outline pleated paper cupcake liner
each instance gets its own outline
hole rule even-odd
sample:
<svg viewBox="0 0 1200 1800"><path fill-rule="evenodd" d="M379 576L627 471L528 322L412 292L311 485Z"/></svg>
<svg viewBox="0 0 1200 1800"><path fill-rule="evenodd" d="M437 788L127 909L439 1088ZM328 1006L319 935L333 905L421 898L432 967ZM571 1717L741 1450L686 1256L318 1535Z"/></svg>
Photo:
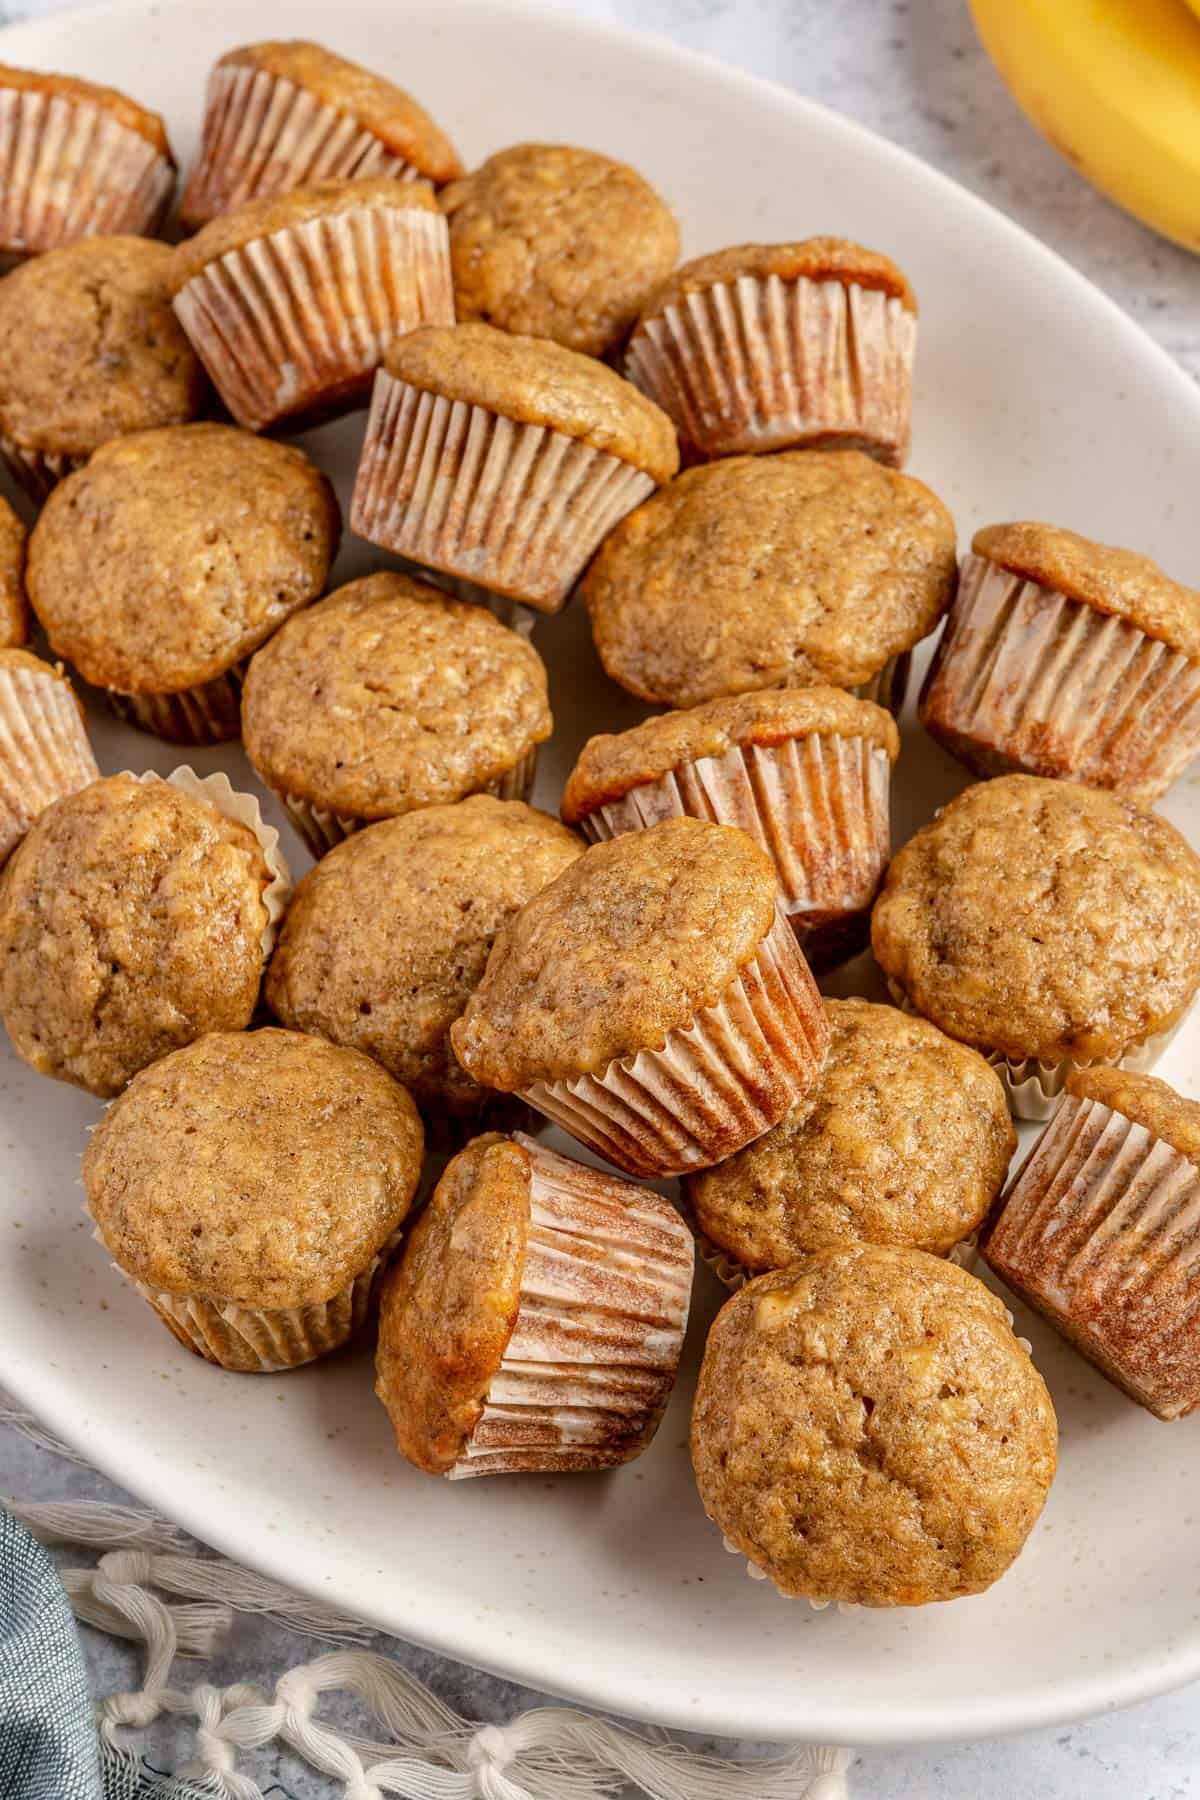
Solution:
<svg viewBox="0 0 1200 1800"><path fill-rule="evenodd" d="M261 940L264 960L269 957L275 941L279 924L288 905L293 885L290 868L281 848L279 831L265 821L257 798L252 794L236 790L222 771L201 778L189 765L181 765L163 778L153 771L140 772L131 778L147 783L162 779L189 796L205 801L223 816L248 828L258 840L272 878L261 896L268 916Z"/></svg>
<svg viewBox="0 0 1200 1800"><path fill-rule="evenodd" d="M37 254L94 233L154 236L166 211L174 186L174 165L153 144L95 103L59 94L0 87L0 252Z"/></svg>
<svg viewBox="0 0 1200 1800"><path fill-rule="evenodd" d="M1017 770L1045 777L1066 777L1150 803L1168 787L1200 751L1200 664L1120 619L972 555L966 559L957 596L921 697L921 719L928 731L977 774L987 776Z"/></svg>
<svg viewBox="0 0 1200 1800"><path fill-rule="evenodd" d="M816 985L784 914L778 906L773 926L756 953L716 1003L700 1011L688 1027L669 1030L660 1049L644 1049L610 1063L600 1074L536 1083L521 1092L531 1105L627 1173L654 1179L717 1164L778 1122L815 1080L827 1049L828 1027Z"/></svg>
<svg viewBox="0 0 1200 1800"><path fill-rule="evenodd" d="M636 329L627 352L626 371L630 379L671 416L693 461L796 447L860 448L894 467L903 462L909 445L912 373L917 333L917 319L895 296L834 280L743 276L685 296Z"/></svg>
<svg viewBox="0 0 1200 1800"><path fill-rule="evenodd" d="M1200 1340L1195 1327L1194 1270L1200 1235L1200 1168L1170 1144L1100 1101L1067 1094L1019 1172L984 1241L983 1257L1002 1279L1045 1316L1112 1380L1161 1419L1178 1418L1200 1402Z"/></svg>
<svg viewBox="0 0 1200 1800"><path fill-rule="evenodd" d="M0 670L0 864L6 859L50 804L89 785L100 776L77 698L71 685L50 671L17 666Z"/></svg>
<svg viewBox="0 0 1200 1800"><path fill-rule="evenodd" d="M367 402L372 377L393 340L420 326L455 323L447 223L441 214L404 207L365 206L275 232L211 262L177 293L173 308L236 423L255 432L286 419L322 418Z"/></svg>
<svg viewBox="0 0 1200 1800"><path fill-rule="evenodd" d="M641 1454L653 1437L674 1385L686 1330L693 1274L693 1247L686 1226L668 1202L656 1194L557 1155L518 1132L517 1139L532 1160L531 1221L515 1328L475 1429L447 1477L457 1479L504 1473L581 1471L617 1466Z"/></svg>
<svg viewBox="0 0 1200 1800"><path fill-rule="evenodd" d="M423 391L381 370L376 377L369 420L352 501L352 529L368 540L423 565L455 575L549 613L559 611L601 540L656 488L651 476L606 452L542 425L517 423L484 408Z"/></svg>
<svg viewBox="0 0 1200 1800"><path fill-rule="evenodd" d="M200 155L190 174L181 203L181 217L187 229L194 230L212 218L246 202L321 180L389 176L402 180L415 178L420 172L390 151L352 116L322 102L292 82L261 69L235 65L215 68L209 79Z"/></svg>
<svg viewBox="0 0 1200 1800"><path fill-rule="evenodd" d="M200 686L164 694L127 694L105 689L110 707L119 718L170 743L199 746L238 740L241 728L241 694L248 657L223 674Z"/></svg>
<svg viewBox="0 0 1200 1800"><path fill-rule="evenodd" d="M317 860L356 831L376 821L318 807L304 797L273 789L300 836ZM537 768L538 746L534 746L501 776L470 791L506 800L527 800L532 789Z"/></svg>
<svg viewBox="0 0 1200 1800"><path fill-rule="evenodd" d="M84 456L74 456L64 453L31 449L20 445L0 432L0 457L15 480L34 501L40 504L66 475L83 466L88 459Z"/></svg>
<svg viewBox="0 0 1200 1800"><path fill-rule="evenodd" d="M760 844L775 863L785 913L807 953L825 963L843 946L866 942L867 918L890 857L889 787L891 766L886 751L859 737L813 734L776 744L736 746L719 756L703 758L636 787L581 819L581 829L593 842L609 839L684 815L739 827Z"/></svg>
<svg viewBox="0 0 1200 1800"><path fill-rule="evenodd" d="M912 654L907 651L892 658L868 681L851 690L857 698L870 701L883 707L899 719L907 695L911 672Z"/></svg>

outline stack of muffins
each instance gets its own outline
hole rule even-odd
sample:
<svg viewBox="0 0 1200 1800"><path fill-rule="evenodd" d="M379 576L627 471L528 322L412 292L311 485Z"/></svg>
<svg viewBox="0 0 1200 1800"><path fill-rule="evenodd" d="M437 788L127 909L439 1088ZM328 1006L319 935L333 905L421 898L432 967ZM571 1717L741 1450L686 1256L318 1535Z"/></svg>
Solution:
<svg viewBox="0 0 1200 1800"><path fill-rule="evenodd" d="M980 1592L1007 1570L1042 1510L1056 1467L1052 1400L979 1258L1152 1413L1174 1419L1200 1403L1200 1333L1191 1296L1200 1203L1200 1107L1145 1073L1200 987L1200 858L1152 805L1200 749L1200 598L1141 556L1029 521L983 528L960 570L954 520L906 463L918 308L911 285L890 259L842 238L726 247L681 266L673 213L639 172L592 150L524 142L465 172L451 141L409 94L317 44L272 41L229 51L210 74L201 146L178 208L182 242L159 242L176 175L163 121L127 97L73 78L2 69L0 183L0 454L38 516L0 510L0 1012L20 1057L110 1103L83 1156L87 1205L104 1250L181 1343L227 1371L280 1371L317 1361L378 1321L377 1389L408 1462L440 1477L607 1470L648 1448L677 1379L698 1251L730 1293L710 1333L692 1413L698 1500L753 1575L817 1605L903 1606ZM604 675L657 711L581 747L554 817L529 805L539 749L554 733L545 667L531 640L580 588ZM892 857L889 800L913 650L945 623L918 700L922 725L978 778ZM137 728L185 747L242 741L244 775L99 773L67 664ZM286 435L356 408L364 415L349 527L393 559L331 591L342 514L327 477ZM869 943L896 1004L820 996L813 970L854 982ZM314 862L294 890L266 794L291 820ZM1046 1127L1012 1183L1013 1114ZM538 1140L549 1119L593 1156L581 1161ZM36 626L53 662L24 648Z"/></svg>

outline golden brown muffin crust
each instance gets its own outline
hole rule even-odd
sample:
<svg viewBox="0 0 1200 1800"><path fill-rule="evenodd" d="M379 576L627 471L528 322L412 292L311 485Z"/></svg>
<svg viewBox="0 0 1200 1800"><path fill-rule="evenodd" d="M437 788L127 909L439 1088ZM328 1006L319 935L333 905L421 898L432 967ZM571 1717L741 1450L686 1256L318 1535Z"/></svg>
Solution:
<svg viewBox="0 0 1200 1800"><path fill-rule="evenodd" d="M37 1070L106 1097L119 1092L140 1068L208 1031L245 1028L257 1003L264 960L262 938L269 919L263 896L273 877L254 832L166 782L121 774L97 781L44 811L7 865L0 891L0 1011L17 1052Z"/></svg>
<svg viewBox="0 0 1200 1800"><path fill-rule="evenodd" d="M800 241L774 244L746 243L712 252L683 264L661 284L642 311L639 325L653 319L691 293L703 292L719 284L736 282L741 276L764 280L774 276L787 283L799 280L834 281L882 292L901 301L905 309L915 314L918 310L915 292L899 267L887 257L850 240L829 236L819 236Z"/></svg>
<svg viewBox="0 0 1200 1800"><path fill-rule="evenodd" d="M1200 983L1200 860L1172 824L1122 798L1072 783L1015 775L975 784L957 797L894 857L871 920L874 955L920 1013L955 1037L1013 1060L1112 1060L1174 1022Z"/></svg>
<svg viewBox="0 0 1200 1800"><path fill-rule="evenodd" d="M27 580L30 599L52 646L95 684L131 693L173 693L214 679L249 654L292 613L320 594L337 546L341 521L332 487L302 451L225 425L200 423L136 433L108 442L51 493L30 539Z"/></svg>
<svg viewBox="0 0 1200 1800"><path fill-rule="evenodd" d="M1182 1097L1165 1081L1152 1076L1101 1065L1070 1072L1066 1082L1066 1091L1079 1098L1097 1101L1145 1128L1153 1136L1166 1142L1187 1159L1200 1166L1200 1102Z"/></svg>
<svg viewBox="0 0 1200 1800"><path fill-rule="evenodd" d="M236 48L221 57L216 67L243 66L261 69L312 94L318 101L351 115L389 149L435 183L446 182L462 172L462 164L451 142L428 114L403 88L311 41L279 39Z"/></svg>
<svg viewBox="0 0 1200 1800"><path fill-rule="evenodd" d="M24 449L84 458L109 439L132 432L189 422L202 410L208 394L204 373L170 305L171 247L134 235L89 236L25 261L0 282L0 432Z"/></svg>
<svg viewBox="0 0 1200 1800"><path fill-rule="evenodd" d="M171 151L162 117L117 90L72 76L24 69L0 63L0 88L45 94L50 97L61 96L72 101L90 103L113 116L119 124L143 137L174 166L175 160Z"/></svg>
<svg viewBox="0 0 1200 1800"><path fill-rule="evenodd" d="M1000 1079L983 1058L916 1017L859 999L823 1001L831 1033L827 1056L817 1083L782 1122L721 1165L686 1178L685 1190L700 1227L707 1237L753 1273L784 1267L836 1241L900 1245L942 1255L978 1226L1001 1188L1016 1141Z"/></svg>
<svg viewBox="0 0 1200 1800"><path fill-rule="evenodd" d="M1200 591L1172 580L1149 557L1094 541L1065 529L1032 521L989 526L974 534L974 553L1018 575L1083 602L1105 614L1124 618L1150 637L1162 641L1193 660L1200 660Z"/></svg>
<svg viewBox="0 0 1200 1800"><path fill-rule="evenodd" d="M657 715L620 734L594 736L585 745L564 787L561 815L569 825L637 787L704 758L721 756L733 748L754 745L768 747L811 735L857 736L884 750L893 764L899 755L900 743L895 721L886 710L839 689L821 686L809 688L765 689L711 701L686 710Z"/></svg>
<svg viewBox="0 0 1200 1800"><path fill-rule="evenodd" d="M460 1066L450 1050L449 1030L482 977L495 935L514 913L583 852L582 842L554 819L522 803L478 795L454 805L428 807L361 830L320 860L296 890L268 972L265 998L282 1022L371 1054L412 1092L419 1105L461 1117L481 1109L487 1096Z"/></svg>
<svg viewBox="0 0 1200 1800"><path fill-rule="evenodd" d="M399 380L470 405L479 405L517 422L539 424L615 456L650 475L659 484L669 481L680 465L675 428L665 412L606 365L547 339L515 336L480 322L448 327L422 327L396 340L387 351L384 367Z"/></svg>
<svg viewBox="0 0 1200 1800"><path fill-rule="evenodd" d="M602 1071L609 1063L642 1048L662 1046L669 1030L686 1026L700 1010L716 1002L756 953L774 921L776 883L773 865L749 836L733 828L684 817L589 848L500 930L480 984L450 1034L458 1060L480 1084L509 1093L533 1084Z"/></svg>
<svg viewBox="0 0 1200 1800"><path fill-rule="evenodd" d="M545 668L535 650L482 606L450 599L433 586L390 571L349 583L287 624L250 664L243 695L243 734L248 757L270 787L355 818L380 819L426 805L456 801L502 777L552 732Z"/></svg>
<svg viewBox="0 0 1200 1800"><path fill-rule="evenodd" d="M31 617L25 593L25 574L27 535L23 522L9 503L0 496L0 647L14 647L25 643L30 635Z"/></svg>
<svg viewBox="0 0 1200 1800"><path fill-rule="evenodd" d="M479 1137L452 1159L409 1237L401 1261L390 1271L382 1289L376 1391L392 1419L399 1451L416 1466L437 1475L451 1468L481 1417L489 1386L501 1363L516 1324L530 1222L531 1161L520 1145L496 1133Z"/></svg>
<svg viewBox="0 0 1200 1800"><path fill-rule="evenodd" d="M301 1034L268 1029L247 1033L213 1032L143 1070L97 1126L82 1161L87 1204L106 1247L122 1271L155 1290L271 1310L317 1304L342 1291L392 1239L408 1211L421 1169L423 1139L418 1113L406 1092L369 1058Z"/></svg>
<svg viewBox="0 0 1200 1800"><path fill-rule="evenodd" d="M604 542L581 584L598 652L608 674L640 698L677 707L779 684L858 686L930 632L951 602L957 579L955 527L945 507L921 481L886 468L858 451L802 451L730 458L687 471L628 515Z"/></svg>
<svg viewBox="0 0 1200 1800"><path fill-rule="evenodd" d="M843 1244L819 1251L795 1267L759 1277L725 1304L710 1333L693 1410L692 1456L703 1505L725 1535L786 1594L867 1606L916 1605L981 1592L1009 1568L1043 1507L1055 1471L1057 1431L1051 1398L1030 1358L1012 1333L1002 1301L968 1273L919 1251Z"/></svg>
<svg viewBox="0 0 1200 1800"><path fill-rule="evenodd" d="M424 180L399 182L393 177L367 177L357 179L320 181L250 201L208 222L193 236L170 250L170 293L175 294L212 263L263 238L319 220L357 211L383 212L399 210L437 212L432 186Z"/></svg>
<svg viewBox="0 0 1200 1800"><path fill-rule="evenodd" d="M511 332L552 339L573 350L599 357L619 343L635 322L641 306L677 260L680 234L673 213L649 183L630 166L595 152L564 145L525 143L500 151L440 195L449 222L457 317L461 320L483 319Z"/></svg>

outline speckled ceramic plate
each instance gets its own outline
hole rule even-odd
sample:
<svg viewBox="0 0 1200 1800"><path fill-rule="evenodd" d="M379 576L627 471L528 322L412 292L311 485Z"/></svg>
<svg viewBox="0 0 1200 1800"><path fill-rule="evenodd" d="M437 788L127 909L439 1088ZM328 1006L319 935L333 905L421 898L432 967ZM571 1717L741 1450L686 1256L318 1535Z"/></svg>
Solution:
<svg viewBox="0 0 1200 1800"><path fill-rule="evenodd" d="M396 1459L365 1352L279 1379L228 1377L185 1354L111 1272L79 1215L78 1152L99 1108L85 1097L37 1077L0 1055L0 1380L107 1471L218 1548L399 1634L542 1688L663 1723L768 1739L917 1740L1016 1730L1120 1705L1200 1675L1200 1588L1195 1521L1200 1512L1200 1420L1159 1425L1110 1388L1047 1331L1021 1317L1060 1409L1062 1469L1041 1525L1014 1569L988 1596L920 1611L846 1616L785 1604L726 1555L695 1498L685 1446L689 1390L717 1286L702 1272L684 1379L653 1449L635 1466L605 1478L496 1479L451 1487L417 1475ZM266 0L171 8L131 2L7 30L0 43L4 60L81 73L123 87L164 112L185 161L195 146L205 69L219 52L254 35L318 37L409 85L451 129L469 160L522 137L574 141L628 156L675 202L691 253L746 239L843 232L895 254L914 279L923 308L912 465L954 508L963 534L997 516L1042 516L1149 550L1184 579L1199 580L1200 396L1160 350L1048 250L931 170L824 110L673 48L505 0ZM561 729L538 784L548 806L585 734L632 722L638 709L601 677L580 610L538 625ZM909 835L965 778L908 720L896 785L896 839ZM172 767L171 750L114 724L93 707L102 768ZM363 424L361 415L304 440L346 493ZM1162 1072L1195 1094L1200 1022L1176 1037ZM1200 842L1200 790L1194 777L1176 788L1163 809ZM337 575L360 574L382 559L350 540ZM237 749L191 759L249 779ZM870 975L854 967L836 985L870 989Z"/></svg>

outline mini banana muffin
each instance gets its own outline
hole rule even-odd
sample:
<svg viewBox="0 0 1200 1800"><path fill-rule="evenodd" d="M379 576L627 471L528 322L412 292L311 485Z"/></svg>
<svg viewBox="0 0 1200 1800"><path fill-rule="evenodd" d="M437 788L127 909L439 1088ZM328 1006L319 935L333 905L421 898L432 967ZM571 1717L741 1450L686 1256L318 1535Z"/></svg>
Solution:
<svg viewBox="0 0 1200 1800"><path fill-rule="evenodd" d="M719 1161L778 1121L813 1083L825 1051L828 1030L813 979L776 900L775 868L748 835L730 827L682 816L592 847L530 901L499 931L482 980L451 1030L451 1046L467 1073L484 1087L516 1093L629 1174L667 1175Z"/></svg>
<svg viewBox="0 0 1200 1800"><path fill-rule="evenodd" d="M1009 1085L1018 1116L1046 1118L1071 1066L1132 1058L1143 1068L1162 1047L1161 1036L1179 1019L1200 983L1200 859L1170 822L1119 797L1072 783L1012 774L967 788L894 858L872 917L873 952L900 997L945 1032L985 1052Z"/></svg>
<svg viewBox="0 0 1200 1800"><path fill-rule="evenodd" d="M988 1264L1114 1382L1160 1419L1180 1418L1200 1405L1200 1326L1193 1299L1200 1195L1200 1103L1185 1099L1155 1077L1099 1066L1070 1074L1063 1098L991 1221L981 1247Z"/></svg>
<svg viewBox="0 0 1200 1800"><path fill-rule="evenodd" d="M4 862L47 806L93 782L100 775L89 740L83 707L63 672L20 648L0 648L0 863Z"/></svg>
<svg viewBox="0 0 1200 1800"><path fill-rule="evenodd" d="M440 200L449 220L457 316L462 320L483 320L511 332L552 340L598 358L621 344L646 300L675 264L679 250L679 230L672 211L654 189L634 168L593 151L564 145L522 143L500 151L444 191Z"/></svg>
<svg viewBox="0 0 1200 1800"><path fill-rule="evenodd" d="M679 1215L660 1195L545 1150L527 1136L479 1136L450 1163L382 1289L376 1392L390 1415L400 1452L419 1469L453 1479L510 1473L590 1471L629 1462L649 1445L671 1393L684 1341L693 1271L693 1250Z"/></svg>
<svg viewBox="0 0 1200 1800"><path fill-rule="evenodd" d="M171 308L169 278L173 255L168 245L135 236L89 236L25 263L0 282L0 451L16 479L39 501L67 473L83 464L99 445L130 432L189 422L201 413L209 396L203 370Z"/></svg>
<svg viewBox="0 0 1200 1800"><path fill-rule="evenodd" d="M174 189L176 167L162 118L116 90L74 77L0 65L0 255L23 256L45 252L87 235L119 233L152 236L160 226Z"/></svg>
<svg viewBox="0 0 1200 1800"><path fill-rule="evenodd" d="M250 44L226 52L212 68L207 88L201 148L181 199L181 223L189 231L248 201L282 193L313 181L377 176L406 181L420 176L439 184L460 173L462 166L451 142L420 105L397 85L317 44L299 39Z"/></svg>
<svg viewBox="0 0 1200 1800"><path fill-rule="evenodd" d="M26 643L30 634L30 612L25 591L25 575L27 535L23 522L9 503L0 496L0 648L14 648Z"/></svg>
<svg viewBox="0 0 1200 1800"><path fill-rule="evenodd" d="M519 802L477 795L455 804L429 807L369 826L329 852L298 885L268 971L266 1001L283 1023L369 1053L409 1089L428 1119L467 1119L483 1111L489 1097L462 1069L450 1050L448 1031L481 979L496 932L518 909L583 852L581 840L547 815Z"/></svg>
<svg viewBox="0 0 1200 1800"><path fill-rule="evenodd" d="M691 709L654 716L620 734L596 736L587 742L565 784L562 816L597 841L683 814L745 829L775 861L783 906L812 966L827 966L859 950L867 942L869 913L890 855L889 784L901 743L893 718L884 709L836 688L766 689L707 702Z"/></svg>
<svg viewBox="0 0 1200 1800"><path fill-rule="evenodd" d="M1150 803L1171 784L1200 750L1200 592L1174 581L1147 557L1098 543L1051 525L1025 522L987 527L976 534L946 627L921 695L920 718L932 735L976 773L987 776L1015 769L1046 777L1067 777Z"/></svg>
<svg viewBox="0 0 1200 1800"><path fill-rule="evenodd" d="M679 469L674 428L665 413L607 366L545 339L509 335L489 325L469 324L415 331L393 343L377 378L354 495L352 521L355 532L411 559L546 611L559 610L596 547L617 522Z"/></svg>
<svg viewBox="0 0 1200 1800"><path fill-rule="evenodd" d="M251 662L244 691L243 726L247 755L264 781L278 794L316 857L366 823L487 791L505 799L525 798L532 784L538 745L552 734L545 667L531 645L481 607L449 598L430 585L397 573L381 572L347 584L289 623Z"/></svg>
<svg viewBox="0 0 1200 1800"><path fill-rule="evenodd" d="M332 486L301 451L221 424L201 423L139 432L108 442L52 492L31 535L27 572L28 596L53 648L108 694L118 714L170 741L204 743L238 737L241 676L245 660L286 618L321 593L339 541L340 517Z"/></svg>
<svg viewBox="0 0 1200 1800"><path fill-rule="evenodd" d="M0 885L0 1011L16 1052L39 1072L107 1098L121 1091L139 1069L207 1032L244 1029L253 1015L288 872L268 839L197 792L185 792L174 781L121 774L98 780L46 808L13 855Z"/></svg>
<svg viewBox="0 0 1200 1800"><path fill-rule="evenodd" d="M983 1057L919 1018L859 999L824 999L830 1043L819 1079L780 1124L717 1167L686 1178L686 1196L712 1267L730 1285L799 1260L834 1243L849 1241L895 1245L943 1255L977 1229L1000 1191L1016 1144L1003 1085Z"/></svg>
<svg viewBox="0 0 1200 1800"><path fill-rule="evenodd" d="M454 323L446 225L429 184L376 177L318 182L250 202L217 217L173 252L170 286L179 319L236 423L256 431L288 421L294 430L364 403L373 374L392 340L422 325Z"/></svg>
<svg viewBox="0 0 1200 1800"><path fill-rule="evenodd" d="M946 508L921 481L886 468L859 452L784 452L768 457L738 457L689 470L630 514L607 538L582 582L598 653L608 675L643 700L679 707L763 687L822 683L856 690L881 679L889 666L934 629L951 601L957 578L955 526Z"/></svg>
<svg viewBox="0 0 1200 1800"><path fill-rule="evenodd" d="M759 1276L728 1301L711 1328L692 1417L691 1450L701 1501L730 1547L787 1596L803 1596L815 1605L908 1606L983 1592L1010 1568L1043 1508L1056 1469L1057 1429L1052 1401L1000 1299L964 1270L917 1250L846 1243L818 1250L794 1267Z"/></svg>
<svg viewBox="0 0 1200 1800"><path fill-rule="evenodd" d="M626 370L674 419L689 461L797 447L860 449L890 464L903 463L909 444L912 370L917 332L917 302L909 281L890 259L847 239L820 236L793 243L739 245L694 259L670 275L644 307L627 349Z"/></svg>
<svg viewBox="0 0 1200 1800"><path fill-rule="evenodd" d="M368 1057L301 1034L269 1029L252 1032L213 1032L142 1071L96 1127L83 1160L83 1182L97 1237L124 1274L181 1344L227 1369L261 1373L294 1367L334 1351L362 1325L377 1276L397 1239L421 1176L423 1141L419 1116L408 1094Z"/></svg>

